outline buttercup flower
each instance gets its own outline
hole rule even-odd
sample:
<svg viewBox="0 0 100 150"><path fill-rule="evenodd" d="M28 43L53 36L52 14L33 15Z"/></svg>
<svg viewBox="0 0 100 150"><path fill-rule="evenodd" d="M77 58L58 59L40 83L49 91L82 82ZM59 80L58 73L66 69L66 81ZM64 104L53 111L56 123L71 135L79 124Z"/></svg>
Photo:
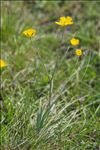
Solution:
<svg viewBox="0 0 100 150"><path fill-rule="evenodd" d="M0 68L3 68L7 66L7 64L4 60L0 59Z"/></svg>
<svg viewBox="0 0 100 150"><path fill-rule="evenodd" d="M29 29L28 29L24 31L23 30L23 34L27 37L31 37L36 35L36 30L31 28Z"/></svg>
<svg viewBox="0 0 100 150"><path fill-rule="evenodd" d="M63 16L62 18L61 16L58 22L54 22L57 24L61 26L65 26L73 24L73 21L71 17L67 16L68 17Z"/></svg>
<svg viewBox="0 0 100 150"><path fill-rule="evenodd" d="M72 38L70 41L70 43L74 46L79 45L79 40L76 38Z"/></svg>
<svg viewBox="0 0 100 150"><path fill-rule="evenodd" d="M81 49L76 49L75 53L77 56L81 56L83 53Z"/></svg>

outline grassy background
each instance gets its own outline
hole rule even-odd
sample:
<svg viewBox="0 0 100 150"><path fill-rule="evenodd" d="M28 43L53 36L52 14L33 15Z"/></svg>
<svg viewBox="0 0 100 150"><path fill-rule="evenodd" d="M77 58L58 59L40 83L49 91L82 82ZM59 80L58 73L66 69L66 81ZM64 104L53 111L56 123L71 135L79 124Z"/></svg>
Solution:
<svg viewBox="0 0 100 150"><path fill-rule="evenodd" d="M100 16L99 10L100 6L100 2L96 1L56 1L35 1L1 1L1 57L8 62L8 67L3 72L1 76L1 94L0 99L1 109L1 134L0 132L1 140L1 149L4 150L68 150L99 150L100 148L99 142L100 138L100 117L99 119L100 113L99 77L100 69L99 52ZM66 15L72 16L75 22L73 26L63 30L54 23L59 17ZM84 50L84 54L80 60L74 54L75 49L70 45L69 40L73 37L74 32L81 42L80 47ZM30 27L37 28L37 36L31 39L32 40L26 38L22 35L22 31Z"/></svg>

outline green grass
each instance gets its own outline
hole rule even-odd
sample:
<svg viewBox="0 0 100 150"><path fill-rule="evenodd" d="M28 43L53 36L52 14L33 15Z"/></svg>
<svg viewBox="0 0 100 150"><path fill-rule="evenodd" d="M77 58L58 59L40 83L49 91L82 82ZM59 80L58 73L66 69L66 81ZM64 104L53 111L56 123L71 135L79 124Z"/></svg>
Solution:
<svg viewBox="0 0 100 150"><path fill-rule="evenodd" d="M0 146L2 150L100 150L100 122L100 95L99 74L100 70L99 37L99 17L100 19L99 11L100 3L96 1L87 1L82 2L76 1L60 1L35 1L32 3L20 1L2 1L1 14L1 56L8 64L7 68L4 69L1 75L1 96L0 100L1 108L1 131L0 135L1 139ZM64 15L71 15L73 18L75 23L72 27L63 30L54 23L59 17ZM75 32L77 32L76 36L81 40L80 48L81 46L85 54L80 59L74 55L75 48L70 45L69 41ZM31 27L36 28L38 32L35 38L30 39L26 38L21 34L24 29L30 28Z"/></svg>

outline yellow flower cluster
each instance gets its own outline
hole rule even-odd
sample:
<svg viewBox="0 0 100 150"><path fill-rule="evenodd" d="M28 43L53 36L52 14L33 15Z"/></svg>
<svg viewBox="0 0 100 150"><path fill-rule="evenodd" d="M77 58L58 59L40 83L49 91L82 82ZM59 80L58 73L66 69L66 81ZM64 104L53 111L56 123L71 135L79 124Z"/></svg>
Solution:
<svg viewBox="0 0 100 150"><path fill-rule="evenodd" d="M65 26L72 25L74 23L72 18L68 16L67 17L63 16L64 17L60 17L59 21L55 22L57 24L61 26ZM70 41L71 45L75 46L79 45L80 42L79 39L73 37ZM81 49L76 49L75 53L77 56L81 56L83 53Z"/></svg>
<svg viewBox="0 0 100 150"><path fill-rule="evenodd" d="M64 26L72 25L74 23L72 18L69 16L65 17L66 16L61 17L58 19L60 20L55 22L57 25ZM37 29L33 29L31 28L29 29L28 29L24 31L23 32L23 33L25 36L30 38L31 37L35 36L37 31L35 30ZM70 40L71 45L75 46L79 45L80 42L79 39L78 39L74 37ZM75 53L77 56L81 56L83 53L81 49L76 49Z"/></svg>
<svg viewBox="0 0 100 150"><path fill-rule="evenodd" d="M75 38L72 38L70 41L71 45L75 46L79 45L80 42L79 39ZM76 49L75 54L78 56L82 56L83 53L81 49Z"/></svg>
<svg viewBox="0 0 100 150"><path fill-rule="evenodd" d="M74 23L72 18L69 16L65 17L65 16L61 17L60 16L59 21L54 22L58 25L63 26L68 26L73 24ZM28 29L23 31L22 34L27 37L30 38L35 36L37 32L37 30L32 28L30 28ZM78 39L74 37L70 40L70 42L72 46L76 46L79 45L80 42L79 39ZM0 59L0 68L3 68L7 66L7 64L4 60ZM83 54L82 49L76 49L75 53L77 56L81 56Z"/></svg>

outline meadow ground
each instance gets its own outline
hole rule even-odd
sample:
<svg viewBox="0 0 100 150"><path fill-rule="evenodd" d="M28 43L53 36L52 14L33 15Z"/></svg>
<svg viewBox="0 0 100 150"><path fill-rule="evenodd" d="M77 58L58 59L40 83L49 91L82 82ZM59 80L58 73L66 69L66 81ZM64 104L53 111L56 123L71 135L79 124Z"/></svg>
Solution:
<svg viewBox="0 0 100 150"><path fill-rule="evenodd" d="M33 2L23 1L1 1L1 58L6 61L8 65L1 73L1 92L0 101L1 123L0 121L1 129L0 136L1 141L0 144L1 150L100 150L100 93L99 75L100 71L100 53L99 55L100 45L100 2L96 1L40 1L34 0ZM61 16L71 16L74 21L74 25L64 28L59 26L55 23L59 18ZM83 49L83 55L79 57L75 55L75 47L72 46L69 41L75 35L80 41L80 45L77 47ZM22 35L23 30L34 27L37 31L36 37L31 38L27 38Z"/></svg>

